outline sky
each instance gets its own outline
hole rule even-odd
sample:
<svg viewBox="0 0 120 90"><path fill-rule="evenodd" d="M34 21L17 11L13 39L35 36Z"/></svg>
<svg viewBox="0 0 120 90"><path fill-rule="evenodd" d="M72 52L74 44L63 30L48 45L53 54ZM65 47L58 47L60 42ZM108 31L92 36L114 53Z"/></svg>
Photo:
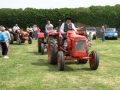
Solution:
<svg viewBox="0 0 120 90"><path fill-rule="evenodd" d="M89 7L93 5L96 6L103 6L108 5L113 6L117 4L120 4L120 0L1 0L0 4L0 8L9 8L16 9L20 8L24 9L28 7L30 8L43 9L47 9L62 8L72 8L85 7Z"/></svg>

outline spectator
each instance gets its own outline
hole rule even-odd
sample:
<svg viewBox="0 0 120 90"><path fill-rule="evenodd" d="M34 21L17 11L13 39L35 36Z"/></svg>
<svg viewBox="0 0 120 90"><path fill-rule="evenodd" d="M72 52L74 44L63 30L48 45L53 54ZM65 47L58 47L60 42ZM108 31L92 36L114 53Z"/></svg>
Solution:
<svg viewBox="0 0 120 90"><path fill-rule="evenodd" d="M37 33L39 33L41 31L39 27L37 27Z"/></svg>
<svg viewBox="0 0 120 90"><path fill-rule="evenodd" d="M26 31L29 31L30 30L29 26L27 26Z"/></svg>
<svg viewBox="0 0 120 90"><path fill-rule="evenodd" d="M8 39L8 43L11 39L10 34L8 30L8 28L6 28L5 31L4 31Z"/></svg>
<svg viewBox="0 0 120 90"><path fill-rule="evenodd" d="M0 41L2 48L2 54L3 58L10 58L7 56L8 50L8 48L7 43L8 39L4 31L5 31L5 28L3 27L1 28L0 37Z"/></svg>
<svg viewBox="0 0 120 90"><path fill-rule="evenodd" d="M33 38L33 29L31 25L29 31L29 36Z"/></svg>
<svg viewBox="0 0 120 90"><path fill-rule="evenodd" d="M92 41L92 32L89 32L88 39L88 41Z"/></svg>
<svg viewBox="0 0 120 90"><path fill-rule="evenodd" d="M102 42L105 42L105 29L104 24L101 28L101 30L100 30L102 34Z"/></svg>
<svg viewBox="0 0 120 90"><path fill-rule="evenodd" d="M37 25L33 25L33 30L34 38L37 39Z"/></svg>

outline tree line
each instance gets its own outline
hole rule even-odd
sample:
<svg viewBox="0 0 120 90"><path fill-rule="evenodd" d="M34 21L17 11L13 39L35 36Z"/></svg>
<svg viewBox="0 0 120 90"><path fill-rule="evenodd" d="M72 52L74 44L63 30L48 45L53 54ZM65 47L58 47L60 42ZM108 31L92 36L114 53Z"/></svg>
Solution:
<svg viewBox="0 0 120 90"><path fill-rule="evenodd" d="M120 26L120 4L118 4L114 6L108 6L110 5L104 6L91 6L87 8L82 7L78 8L64 8L56 9L58 8L52 9L41 9L29 8L25 8L24 10L20 8L21 9L0 8L0 25L3 25L7 27L12 27L17 23L20 27L25 28L27 27L25 26L32 26L34 24L38 25L41 29L43 32L44 30L45 25L47 21L48 20L52 21L51 22L54 26L55 27L59 26L60 22L59 21L60 19L62 23L63 22L65 21L65 17L72 17L72 22L74 23L78 22L89 25L96 26L106 25L110 27L114 27L119 28Z"/></svg>

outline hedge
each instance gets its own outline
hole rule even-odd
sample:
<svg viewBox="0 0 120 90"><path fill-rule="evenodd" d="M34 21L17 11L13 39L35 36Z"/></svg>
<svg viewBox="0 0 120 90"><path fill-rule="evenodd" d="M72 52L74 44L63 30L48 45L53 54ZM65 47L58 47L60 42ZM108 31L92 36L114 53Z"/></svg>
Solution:
<svg viewBox="0 0 120 90"><path fill-rule="evenodd" d="M84 7L76 8L72 8L50 9L42 9L28 8L24 9L24 10L20 8L21 9L16 9L4 8L0 9L0 25L3 25L7 27L13 27L16 23L21 27L26 28L26 26L33 26L31 25L36 24L44 31L45 23L46 25L47 20L50 20L52 24L56 27L59 25L59 19L63 22L65 21L65 17L72 17L73 24L74 23L79 22L85 24L95 26L100 26L104 24L110 27L114 27L119 28L120 26L120 14L119 9L120 11L120 5L118 4L114 6L91 6L88 8L82 8Z"/></svg>

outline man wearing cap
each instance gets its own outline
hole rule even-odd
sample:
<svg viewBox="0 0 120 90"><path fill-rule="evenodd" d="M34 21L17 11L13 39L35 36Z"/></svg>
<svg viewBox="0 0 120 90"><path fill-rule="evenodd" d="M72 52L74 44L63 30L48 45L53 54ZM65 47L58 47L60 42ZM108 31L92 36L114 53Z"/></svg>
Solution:
<svg viewBox="0 0 120 90"><path fill-rule="evenodd" d="M70 21L72 20L69 16L67 19L66 17L66 22L62 23L61 27L60 28L60 32L63 34L67 34L65 33L69 30L75 30L76 33L77 31L74 24Z"/></svg>
<svg viewBox="0 0 120 90"><path fill-rule="evenodd" d="M63 41L65 46L66 43L67 45L66 41L67 37L66 36L67 31L70 30L75 30L73 31L77 32L77 28L76 30L75 25L70 21L72 20L69 16L67 19L66 17L66 22L62 23L61 27L60 28L60 32L62 33L63 39L61 42Z"/></svg>

